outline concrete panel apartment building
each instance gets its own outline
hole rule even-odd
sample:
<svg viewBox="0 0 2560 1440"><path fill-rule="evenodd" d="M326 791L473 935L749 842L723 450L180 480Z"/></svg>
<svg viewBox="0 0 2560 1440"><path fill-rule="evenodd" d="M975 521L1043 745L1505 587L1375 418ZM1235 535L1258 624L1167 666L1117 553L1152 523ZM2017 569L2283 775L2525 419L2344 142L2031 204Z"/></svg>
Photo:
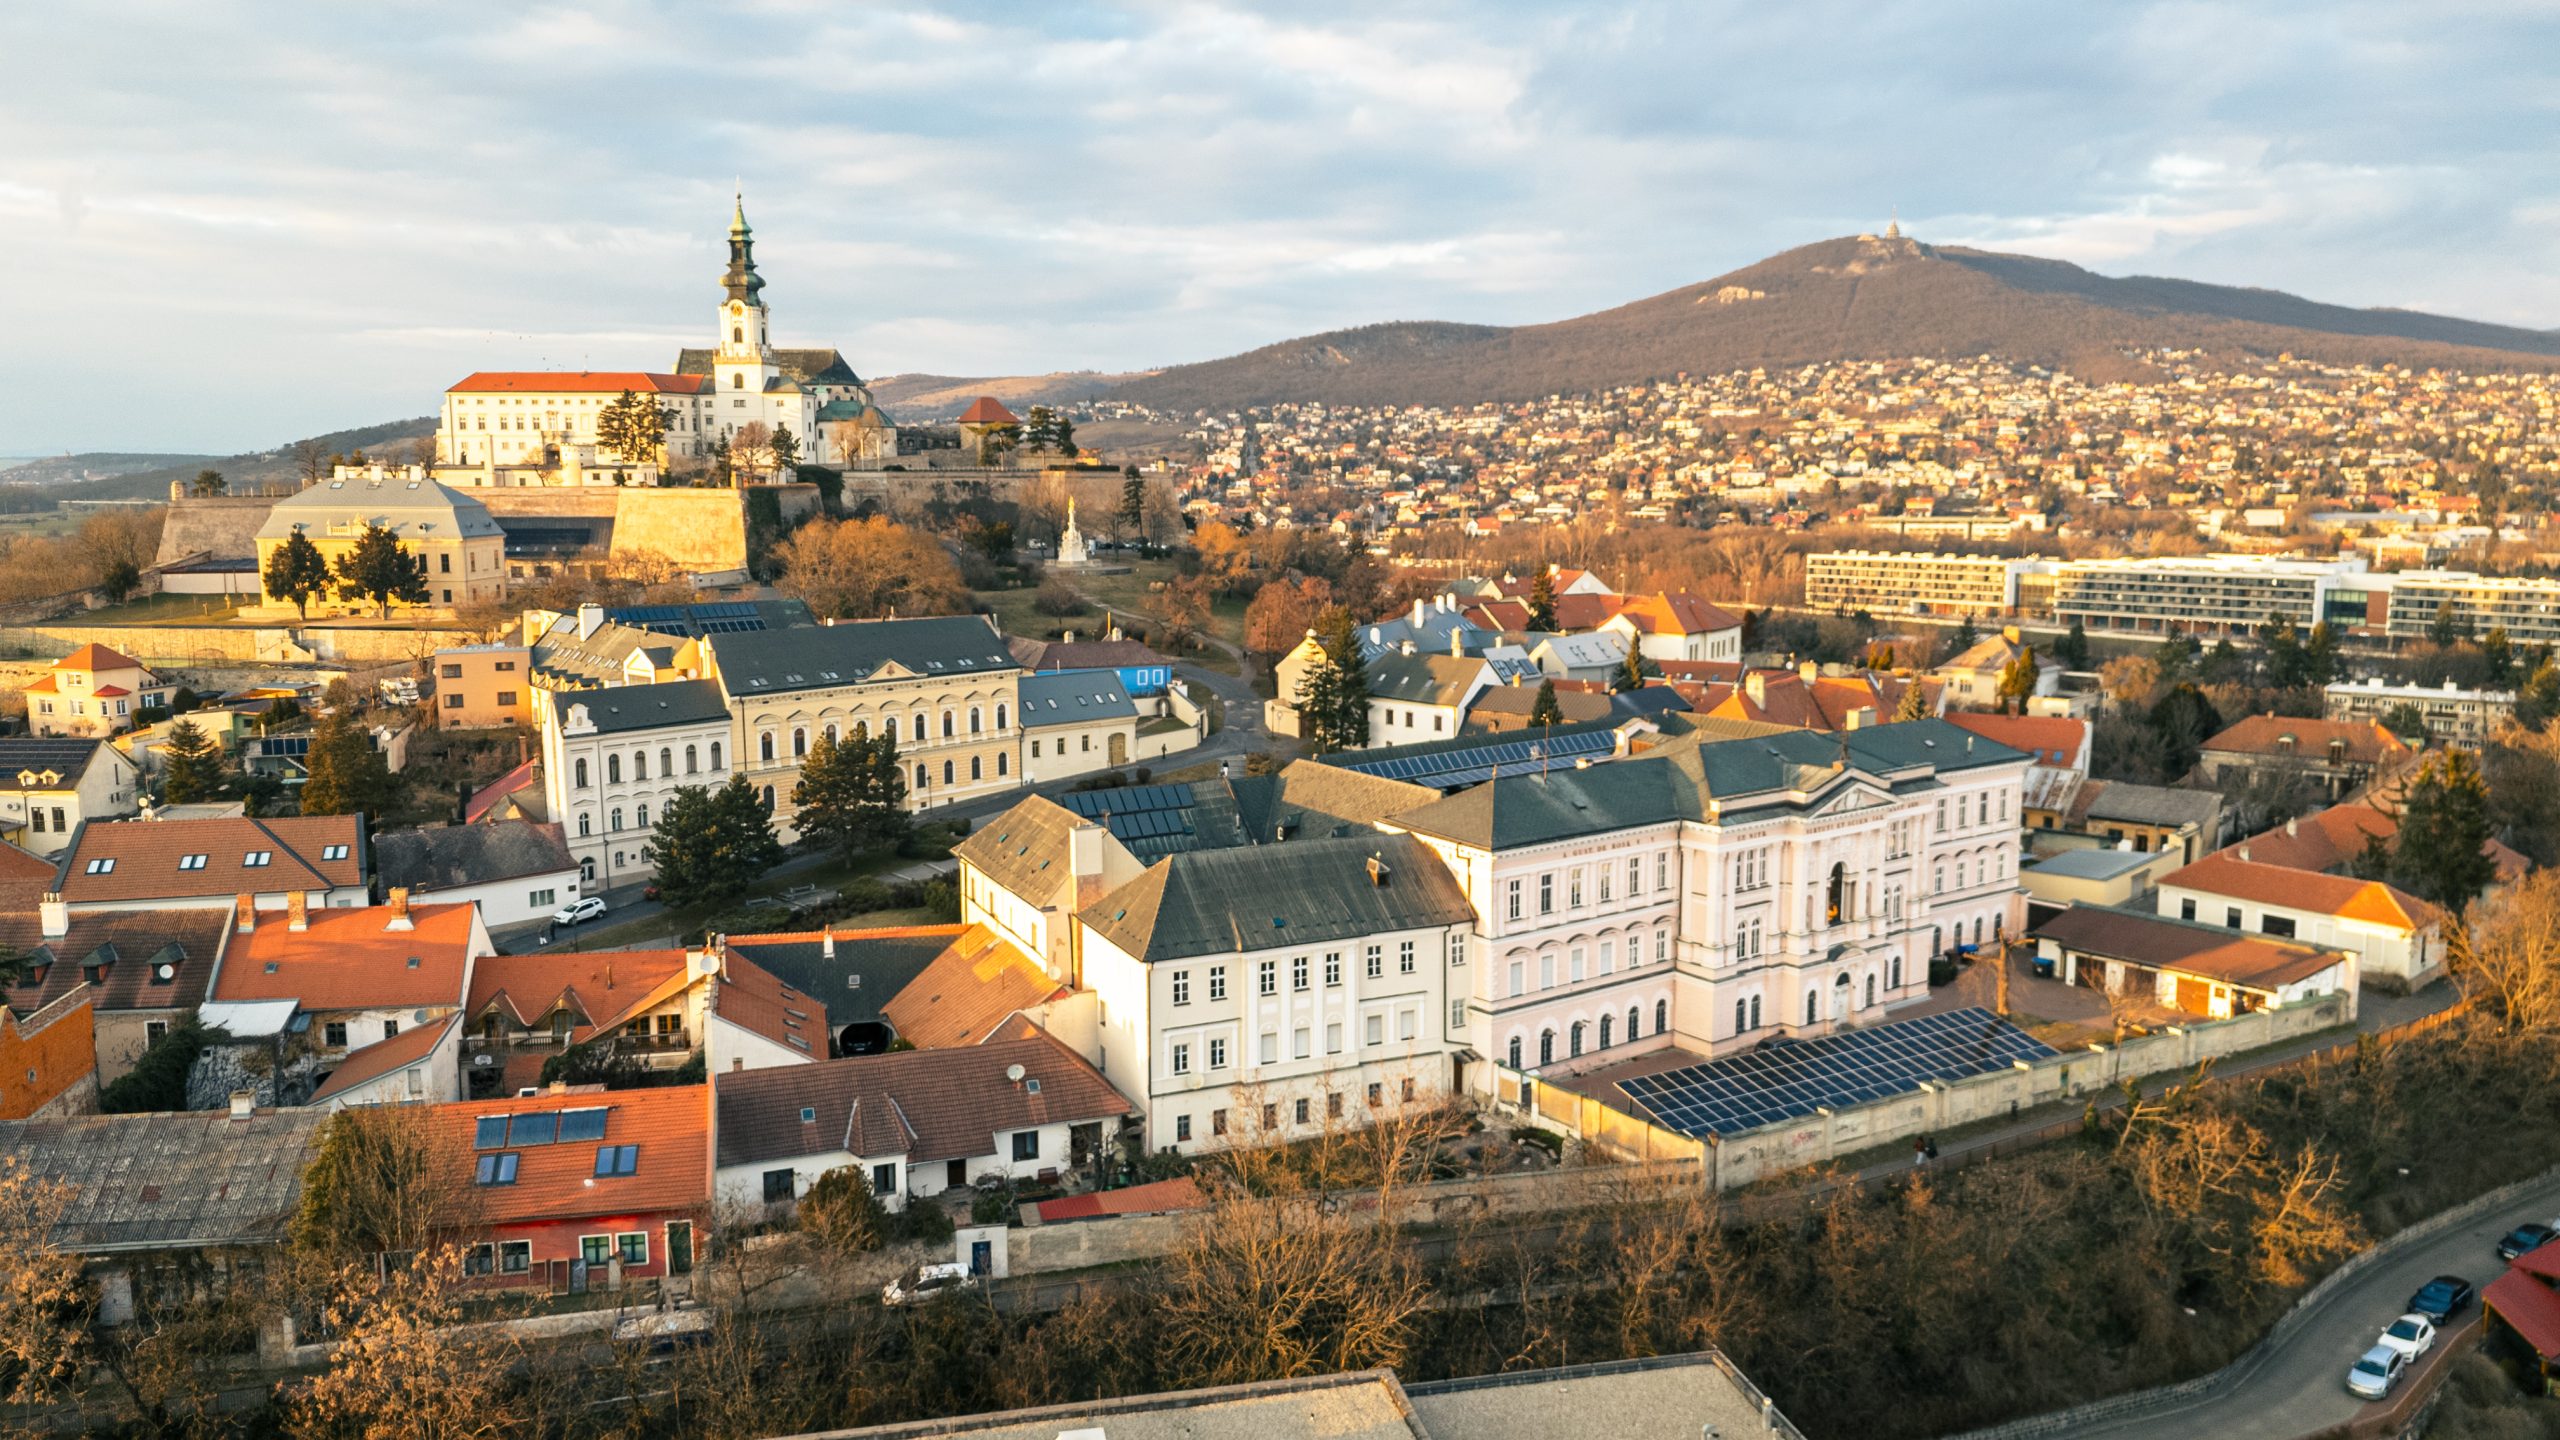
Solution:
<svg viewBox="0 0 2560 1440"><path fill-rule="evenodd" d="M2440 613L2449 614L2456 625L2475 635L2503 627L2514 644L2560 643L2560 579L2486 576L2464 571L2411 570L2384 577L2391 587L2385 631L2394 640L2425 636Z"/></svg>
<svg viewBox="0 0 2560 1440"><path fill-rule="evenodd" d="M2387 684L2375 678L2331 685L2325 687L2325 717L2331 720L2378 722L2404 705L2414 707L2423 717L2428 738L2437 742L2479 746L2515 708L2517 692L2461 689L2452 680L2439 687Z"/></svg>
<svg viewBox="0 0 2560 1440"><path fill-rule="evenodd" d="M1994 556L1853 550L1810 554L1805 557L1805 603L1810 609L1843 613L1864 610L1877 614L1904 614L1996 616L2016 609L2019 574L2033 562Z"/></svg>
<svg viewBox="0 0 2560 1440"><path fill-rule="evenodd" d="M2304 630L2324 620L2342 624L2367 623L2370 593L2389 587L2391 577L2367 576L2362 557L2325 560L2237 555L2078 560L2060 565L2053 607L2056 622L2081 621L2089 630L2206 634L2246 633L2280 614Z"/></svg>

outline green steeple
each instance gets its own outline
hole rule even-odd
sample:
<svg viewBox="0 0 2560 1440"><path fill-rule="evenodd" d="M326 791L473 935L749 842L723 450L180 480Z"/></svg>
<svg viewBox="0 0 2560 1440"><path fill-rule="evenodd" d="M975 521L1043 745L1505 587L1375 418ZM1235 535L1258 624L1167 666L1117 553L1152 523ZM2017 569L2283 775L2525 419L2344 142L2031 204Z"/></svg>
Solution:
<svg viewBox="0 0 2560 1440"><path fill-rule="evenodd" d="M722 282L727 298L760 305L759 293L766 283L756 271L753 260L751 231L743 213L742 190L737 196L728 238L730 257Z"/></svg>

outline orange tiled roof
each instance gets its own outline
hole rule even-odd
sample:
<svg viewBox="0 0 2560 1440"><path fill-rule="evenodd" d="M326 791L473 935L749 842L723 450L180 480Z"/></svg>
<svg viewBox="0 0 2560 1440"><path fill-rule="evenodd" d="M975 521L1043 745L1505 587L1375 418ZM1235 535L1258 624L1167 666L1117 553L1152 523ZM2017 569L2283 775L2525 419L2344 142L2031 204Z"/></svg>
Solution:
<svg viewBox="0 0 2560 1440"><path fill-rule="evenodd" d="M883 1007L882 1015L899 1037L922 1049L983 1044L1009 1015L1042 1003L1064 991L1038 963L986 926L972 926Z"/></svg>
<svg viewBox="0 0 2560 1440"><path fill-rule="evenodd" d="M2090 734L2089 722L2080 719L2042 716L2021 716L1971 712L1951 712L1944 718L1969 732L2030 754L2039 766L2075 767L2083 758Z"/></svg>
<svg viewBox="0 0 2560 1440"><path fill-rule="evenodd" d="M393 911L387 906L310 909L305 931L290 931L285 911L259 911L253 932L233 935L211 998L222 1002L293 999L308 1011L419 1006L458 1006L463 1004L477 911L474 903L412 905L410 930L387 929Z"/></svg>
<svg viewBox="0 0 2560 1440"><path fill-rule="evenodd" d="M2344 741L2346 760L2369 765L2408 753L2407 745L2377 722L2318 719L2269 715L2247 716L2213 736L2202 747L2203 751L2268 757L2287 756L2314 762L2325 761L2331 741Z"/></svg>
<svg viewBox="0 0 2560 1440"><path fill-rule="evenodd" d="M676 949L598 952L537 952L483 957L474 965L467 1011L476 1019L494 1006L521 1028L538 1026L563 1002L593 1030L605 1030L678 994L691 983L687 952Z"/></svg>
<svg viewBox="0 0 2560 1440"><path fill-rule="evenodd" d="M1625 597L1618 612L1641 632L1651 634L1701 634L1740 627L1740 620L1719 606L1686 592L1666 592L1654 595Z"/></svg>
<svg viewBox="0 0 2560 1440"><path fill-rule="evenodd" d="M54 670L73 670L90 671L141 668L140 662L101 644L87 643L54 664Z"/></svg>
<svg viewBox="0 0 2560 1440"><path fill-rule="evenodd" d="M476 1221L491 1225L602 1215L697 1210L709 1203L710 1091L707 1084L438 1104L431 1110L449 1165L456 1167L455 1189L474 1203ZM528 1116L605 1109L604 1136L599 1140L475 1147L479 1120L486 1116ZM500 1153L518 1156L513 1183L481 1185L474 1183L478 1155ZM638 1145L635 1171L628 1175L596 1175L596 1152L602 1145Z"/></svg>
<svg viewBox="0 0 2560 1440"><path fill-rule="evenodd" d="M2290 909L2323 913L2394 929L2417 930L2435 922L2441 914L2436 906L2380 881L2366 881L2238 859L2234 850L2218 851L2164 877L2160 886L2185 888Z"/></svg>
<svg viewBox="0 0 2560 1440"><path fill-rule="evenodd" d="M429 1056L463 1018L459 1011L437 1022L411 1026L393 1036L352 1052L311 1095L309 1103L317 1103L413 1064Z"/></svg>
<svg viewBox="0 0 2560 1440"><path fill-rule="evenodd" d="M714 377L707 375L674 375L643 372L562 372L476 372L450 388L448 393L491 392L552 393L617 393L628 389L636 394L657 393L695 394L709 387Z"/></svg>
<svg viewBox="0 0 2560 1440"><path fill-rule="evenodd" d="M362 886L365 882L365 839L360 815L260 819L230 818L89 823L80 828L59 864L56 887L71 904L147 899L169 899ZM200 868L179 868L191 854L205 857ZM250 865L251 856L269 856L264 864ZM105 871L92 869L101 861L113 862ZM343 847L336 859L326 858L334 847Z"/></svg>
<svg viewBox="0 0 2560 1440"><path fill-rule="evenodd" d="M958 418L961 424L994 424L998 425L1019 423L1019 418L993 397L981 396Z"/></svg>
<svg viewBox="0 0 2560 1440"><path fill-rule="evenodd" d="M2227 849L2247 860L2301 870L2334 871L2347 866L2364 853L2369 837L2380 837L2388 848L2396 843L2397 825L2395 817L2371 805L2348 801L2246 838ZM2483 841L2482 850L2496 864L2499 883L2508 883L2531 870L2531 860L2493 837Z"/></svg>

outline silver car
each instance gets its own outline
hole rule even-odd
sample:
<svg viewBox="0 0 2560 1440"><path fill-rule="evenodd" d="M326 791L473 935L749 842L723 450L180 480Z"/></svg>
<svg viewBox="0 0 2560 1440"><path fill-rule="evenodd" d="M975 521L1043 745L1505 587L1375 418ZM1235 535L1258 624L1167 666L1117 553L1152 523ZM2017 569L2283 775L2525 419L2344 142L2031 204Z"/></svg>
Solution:
<svg viewBox="0 0 2560 1440"><path fill-rule="evenodd" d="M2408 1361L2406 1354L2388 1346L2377 1344L2366 1352L2349 1370L2346 1382L2348 1391L2364 1399L2379 1400L2386 1398L2404 1374Z"/></svg>

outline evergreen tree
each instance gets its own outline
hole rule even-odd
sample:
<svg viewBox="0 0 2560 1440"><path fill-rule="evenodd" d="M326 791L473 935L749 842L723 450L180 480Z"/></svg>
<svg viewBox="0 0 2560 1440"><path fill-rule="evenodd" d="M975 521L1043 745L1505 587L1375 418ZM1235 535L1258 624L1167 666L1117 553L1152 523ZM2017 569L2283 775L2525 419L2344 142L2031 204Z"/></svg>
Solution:
<svg viewBox="0 0 2560 1440"><path fill-rule="evenodd" d="M209 498L227 494L227 480L219 470L206 469L199 472L192 484L191 493L198 498Z"/></svg>
<svg viewBox="0 0 2560 1440"><path fill-rule="evenodd" d="M656 883L667 904L678 907L714 904L735 898L782 860L783 852L758 792L741 776L735 776L717 792L698 786L680 787L670 799L654 827L647 854L656 866Z"/></svg>
<svg viewBox="0 0 2560 1440"><path fill-rule="evenodd" d="M1894 722L1905 722L1931 718L1931 712L1924 684L1915 676L1904 682L1904 689L1898 700L1893 718Z"/></svg>
<svg viewBox="0 0 2560 1440"><path fill-rule="evenodd" d="M2421 897L2459 912L2496 877L2496 864L2481 848L2491 836L2490 802L2487 784L2476 759L2465 749L2444 749L2429 756L2404 794L2393 867L2399 883Z"/></svg>
<svg viewBox="0 0 2560 1440"><path fill-rule="evenodd" d="M377 605L379 617L386 618L392 601L421 605L430 598L425 557L410 554L391 529L369 524L355 546L339 558L335 567L341 599L365 599Z"/></svg>
<svg viewBox="0 0 2560 1440"><path fill-rule="evenodd" d="M2091 654L2084 622L2075 616L2066 637L2054 647L2057 657L2073 670L2085 670L2089 667Z"/></svg>
<svg viewBox="0 0 2560 1440"><path fill-rule="evenodd" d="M1951 648L1954 653L1959 654L1976 644L1980 637L1974 616L1967 614L1961 617L1951 643Z"/></svg>
<svg viewBox="0 0 2560 1440"><path fill-rule="evenodd" d="M161 753L164 766L163 795L171 803L189 803L208 798L218 791L222 778L222 757L219 745L189 720L179 719L173 724Z"/></svg>
<svg viewBox="0 0 2560 1440"><path fill-rule="evenodd" d="M1541 681L1535 696L1528 723L1533 727L1543 728L1565 723L1553 680L1547 679Z"/></svg>
<svg viewBox="0 0 2560 1440"><path fill-rule="evenodd" d="M650 463L658 459L666 424L666 412L655 402L626 389L619 398L601 410L597 418L597 437L600 444L629 463Z"/></svg>
<svg viewBox="0 0 2560 1440"><path fill-rule="evenodd" d="M311 540L297 528L270 555L264 571L264 590L269 598L294 602L302 619L307 619L310 600L324 593L330 583L330 569L326 559Z"/></svg>
<svg viewBox="0 0 2560 1440"><path fill-rule="evenodd" d="M2034 694L2039 680L2040 666L2033 646L2022 646L2017 654L2003 669L1998 677L1995 694L2005 707L2012 707L2019 713L2023 713L2028 699Z"/></svg>
<svg viewBox="0 0 2560 1440"><path fill-rule="evenodd" d="M783 470L795 470L800 462L801 448L799 439L787 426L777 424L773 429L769 445L776 465Z"/></svg>
<svg viewBox="0 0 2560 1440"><path fill-rule="evenodd" d="M298 796L305 815L335 815L361 812L378 818L392 808L399 789L385 758L347 708L342 707L323 717L314 731L306 760L307 778Z"/></svg>
<svg viewBox="0 0 2560 1440"><path fill-rule="evenodd" d="M2393 734L2416 745L2423 746L2428 731L2423 711L2414 704L2402 702L2385 711L2379 718L2379 723Z"/></svg>
<svg viewBox="0 0 2560 1440"><path fill-rule="evenodd" d="M1555 605L1556 600L1552 568L1542 567L1534 577L1528 600L1530 630L1541 632L1554 632L1557 628Z"/></svg>
<svg viewBox="0 0 2560 1440"><path fill-rule="evenodd" d="M2338 647L2335 629L2326 620L2313 625L2303 648L2304 681L2307 685L2324 686L2338 678Z"/></svg>
<svg viewBox="0 0 2560 1440"><path fill-rule="evenodd" d="M2440 649L2449 648L2459 640L2461 631L2451 602L2447 600L2440 603L2427 628L2426 635L2430 643Z"/></svg>
<svg viewBox="0 0 2560 1440"><path fill-rule="evenodd" d="M1119 518L1124 529L1131 535L1143 537L1145 489L1144 482L1133 466L1124 473L1119 513Z"/></svg>
<svg viewBox="0 0 2560 1440"><path fill-rule="evenodd" d="M2510 637L2504 627L2492 627L2482 636L2479 645L2486 667L2486 683L2489 688L2502 688L2513 682L2516 669L2515 655Z"/></svg>
<svg viewBox="0 0 2560 1440"><path fill-rule="evenodd" d="M1319 654L1304 678L1300 707L1302 733L1316 755L1361 748L1368 744L1370 695L1355 621L1347 607L1334 606L1323 613L1316 628Z"/></svg>
<svg viewBox="0 0 2560 1440"><path fill-rule="evenodd" d="M1075 426L1071 418L1060 412L1054 420L1054 443L1059 453L1070 459L1080 454L1080 448L1074 438Z"/></svg>
<svg viewBox="0 0 2560 1440"><path fill-rule="evenodd" d="M2148 717L2148 724L2160 744L2165 775L2173 780L2195 767L2202 744L2220 730L2222 722L2218 711L2194 684L2182 681L2155 700Z"/></svg>
<svg viewBox="0 0 2560 1440"><path fill-rule="evenodd" d="M909 818L904 805L906 789L893 737L885 733L877 737L857 734L840 741L821 735L801 764L801 776L792 793L799 832L842 853L848 860L898 844L908 834Z"/></svg>
<svg viewBox="0 0 2560 1440"><path fill-rule="evenodd" d="M1627 653L1616 677L1615 689L1622 693L1644 689L1648 670L1647 662L1638 647L1631 639Z"/></svg>
<svg viewBox="0 0 2560 1440"><path fill-rule="evenodd" d="M1020 428L1019 447L1027 453L1040 454L1056 448L1058 437L1057 418L1053 409L1045 405L1033 405L1028 411Z"/></svg>
<svg viewBox="0 0 2560 1440"><path fill-rule="evenodd" d="M2547 726L2555 715L2560 715L2560 664L2545 656L2531 668L2520 688L2515 713L2518 724L2537 732Z"/></svg>

